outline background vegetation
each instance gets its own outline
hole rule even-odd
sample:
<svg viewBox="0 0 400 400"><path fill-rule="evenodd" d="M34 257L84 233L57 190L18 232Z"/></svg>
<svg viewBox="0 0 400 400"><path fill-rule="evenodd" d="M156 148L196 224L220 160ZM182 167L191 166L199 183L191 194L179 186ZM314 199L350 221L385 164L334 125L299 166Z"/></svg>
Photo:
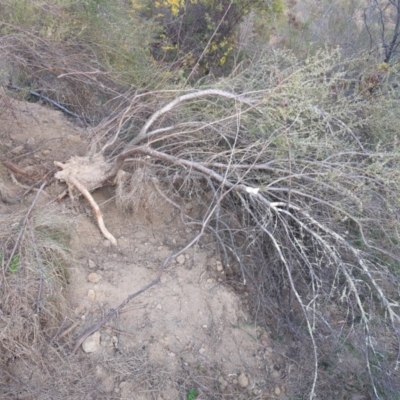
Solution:
<svg viewBox="0 0 400 400"><path fill-rule="evenodd" d="M395 399L400 393L398 366L399 344L400 205L399 86L400 1L370 0L301 1L189 0L140 1L62 0L49 1L7 0L0 1L0 42L2 81L12 91L50 100L72 112L79 123L91 126L96 148L111 151L110 160L120 166L127 157L145 158L152 175L140 183L151 185L155 177L161 190L178 205L190 198L207 205L207 212L195 221L184 215L185 221L215 235L224 264L230 266L230 281L238 291L246 289L250 294L249 310L257 324L276 327L274 336L300 340L310 357L304 360L304 376L290 395L294 398L348 398L353 394L363 394L366 398ZM10 290L18 278L26 286L30 279L19 274L18 264L28 262L36 250L47 263L64 266L63 246L49 252L47 244L34 240L14 254L9 252L20 231L9 231L2 236L2 285ZM17 315L37 332L24 337L10 336L1 345L8 357L23 357L16 349L30 345L47 323L34 321L4 300L0 307L10 315ZM129 203L129 181L120 185L119 199ZM54 273L56 285L62 285L65 275ZM30 233L39 237L41 223L37 223ZM46 322L58 316L49 311ZM35 341L38 351L35 357L40 357L40 341ZM171 185L178 176L182 185ZM28 295L24 305L33 303Z"/></svg>

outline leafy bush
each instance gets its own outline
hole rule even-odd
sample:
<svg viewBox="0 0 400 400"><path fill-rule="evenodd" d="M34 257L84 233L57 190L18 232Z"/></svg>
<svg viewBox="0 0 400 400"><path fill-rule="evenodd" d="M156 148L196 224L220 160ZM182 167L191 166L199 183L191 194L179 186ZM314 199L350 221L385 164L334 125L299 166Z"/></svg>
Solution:
<svg viewBox="0 0 400 400"><path fill-rule="evenodd" d="M238 29L244 17L251 12L262 12L264 16L274 13L282 13L284 4L279 0L275 0L271 2L267 2L256 0L247 1L239 0L232 1L226 0L216 2L212 0L164 0L156 2L143 2L142 6L138 7L142 15L155 18L162 30L159 36L159 41L153 48L153 55L157 60L170 63L175 69L183 71L186 77L198 78L208 74L221 75L230 71L232 59L236 45Z"/></svg>

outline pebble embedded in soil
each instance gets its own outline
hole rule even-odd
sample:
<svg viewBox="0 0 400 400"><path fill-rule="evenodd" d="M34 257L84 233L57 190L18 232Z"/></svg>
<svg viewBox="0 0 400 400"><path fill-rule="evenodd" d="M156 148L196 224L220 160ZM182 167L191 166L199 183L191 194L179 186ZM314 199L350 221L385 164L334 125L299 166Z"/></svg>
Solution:
<svg viewBox="0 0 400 400"><path fill-rule="evenodd" d="M78 304L80 305L76 306L75 310L74 310L76 314L80 315L81 314L85 312L85 306L82 304Z"/></svg>
<svg viewBox="0 0 400 400"><path fill-rule="evenodd" d="M241 373L238 378L238 383L240 387L245 388L249 385L249 381L247 377L244 373Z"/></svg>
<svg viewBox="0 0 400 400"><path fill-rule="evenodd" d="M228 382L222 377L221 376L218 380L220 387L221 391L225 391L228 385Z"/></svg>
<svg viewBox="0 0 400 400"><path fill-rule="evenodd" d="M100 385L101 390L105 393L111 393L114 389L114 384L115 380L114 376L110 375L106 377L103 380Z"/></svg>
<svg viewBox="0 0 400 400"><path fill-rule="evenodd" d="M92 283L98 283L102 278L102 276L100 274L96 273L91 273L87 276L87 280Z"/></svg>
<svg viewBox="0 0 400 400"><path fill-rule="evenodd" d="M186 259L184 255L183 254L179 255L176 259L176 262L181 265L183 265L185 263Z"/></svg>
<svg viewBox="0 0 400 400"><path fill-rule="evenodd" d="M70 143L80 143L82 142L82 138L81 140L80 136L76 135L70 135L72 134L68 135L67 135L64 140L65 140Z"/></svg>
<svg viewBox="0 0 400 400"><path fill-rule="evenodd" d="M276 386L274 391L275 395L279 396L281 393L281 388L280 390L279 386Z"/></svg>
<svg viewBox="0 0 400 400"><path fill-rule="evenodd" d="M115 377L102 367L103 366L97 365L95 371L96 369L96 375L101 383L100 384L100 388L103 392L107 393L111 393L114 389L115 384L114 386Z"/></svg>
<svg viewBox="0 0 400 400"><path fill-rule="evenodd" d="M16 155L17 155L21 154L24 150L24 147L22 146L18 146L14 148L11 152L12 153Z"/></svg>
<svg viewBox="0 0 400 400"><path fill-rule="evenodd" d="M280 376L280 375L279 371L278 371L274 369L271 373L271 376L276 379L277 378L281 377Z"/></svg>
<svg viewBox="0 0 400 400"><path fill-rule="evenodd" d="M89 259L88 260L88 268L90 269L94 269L96 268L96 264L93 260Z"/></svg>
<svg viewBox="0 0 400 400"><path fill-rule="evenodd" d="M223 267L221 262L219 261L217 261L216 266L218 272L222 272L223 271Z"/></svg>
<svg viewBox="0 0 400 400"><path fill-rule="evenodd" d="M91 290L88 290L88 292L87 296L90 301L94 301L96 298L96 294L94 290L93 289L89 289Z"/></svg>
<svg viewBox="0 0 400 400"><path fill-rule="evenodd" d="M91 353L97 351L100 347L100 333L101 332L97 331L87 338L86 338L82 344L82 349L87 353Z"/></svg>

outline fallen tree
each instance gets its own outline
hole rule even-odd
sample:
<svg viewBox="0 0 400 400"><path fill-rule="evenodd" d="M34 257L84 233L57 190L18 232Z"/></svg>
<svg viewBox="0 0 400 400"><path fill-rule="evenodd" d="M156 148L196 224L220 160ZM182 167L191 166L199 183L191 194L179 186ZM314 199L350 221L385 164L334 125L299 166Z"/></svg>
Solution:
<svg viewBox="0 0 400 400"><path fill-rule="evenodd" d="M273 319L298 338L310 341L313 357L313 380L305 384L310 397L322 398L317 388L318 376L328 382L329 378L321 372L321 354L329 353L330 362L339 368L332 349L338 354L348 346L356 346L365 356L364 375L370 377L372 394L379 399L383 382L390 382L385 391L397 390L395 375L399 345L398 280L399 250L399 157L389 129L380 130L385 107L393 107L397 101L383 86L370 97L353 83L351 70L359 61L342 63L337 54L321 53L301 65L287 54L275 55L276 59L261 58L260 63L213 88L200 90L154 92L136 95L118 115L103 122L93 133L95 149L92 154L82 158L75 157L65 163L55 163L63 169L54 176L67 182L71 198L76 188L91 203L103 234L116 245L116 240L105 228L100 211L88 192L105 185L117 185L117 204L136 210L139 203L148 203L149 188L175 207L186 224L200 227L202 232L211 232L216 239L224 263L236 288L251 293L253 317L264 325ZM153 101L155 110L137 133L130 122L143 101ZM197 203L198 216L187 212L187 203ZM385 329L391 329L393 341L380 340Z"/></svg>

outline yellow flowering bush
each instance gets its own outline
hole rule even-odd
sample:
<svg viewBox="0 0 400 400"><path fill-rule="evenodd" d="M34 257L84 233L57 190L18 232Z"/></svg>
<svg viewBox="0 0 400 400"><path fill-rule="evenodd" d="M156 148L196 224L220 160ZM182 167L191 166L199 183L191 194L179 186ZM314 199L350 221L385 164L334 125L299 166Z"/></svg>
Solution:
<svg viewBox="0 0 400 400"><path fill-rule="evenodd" d="M158 38L159 42L154 46L153 55L157 60L171 63L175 69L184 69L184 75L191 77L200 77L210 73L218 75L229 71L235 47L237 30L244 17L253 10L267 14L283 12L283 0L272 0L267 2L260 0L247 1L241 0L158 0L154 2L146 0L148 3L142 3L142 13L148 17L155 18L162 27L162 32ZM137 8L137 0L131 0L133 10Z"/></svg>

